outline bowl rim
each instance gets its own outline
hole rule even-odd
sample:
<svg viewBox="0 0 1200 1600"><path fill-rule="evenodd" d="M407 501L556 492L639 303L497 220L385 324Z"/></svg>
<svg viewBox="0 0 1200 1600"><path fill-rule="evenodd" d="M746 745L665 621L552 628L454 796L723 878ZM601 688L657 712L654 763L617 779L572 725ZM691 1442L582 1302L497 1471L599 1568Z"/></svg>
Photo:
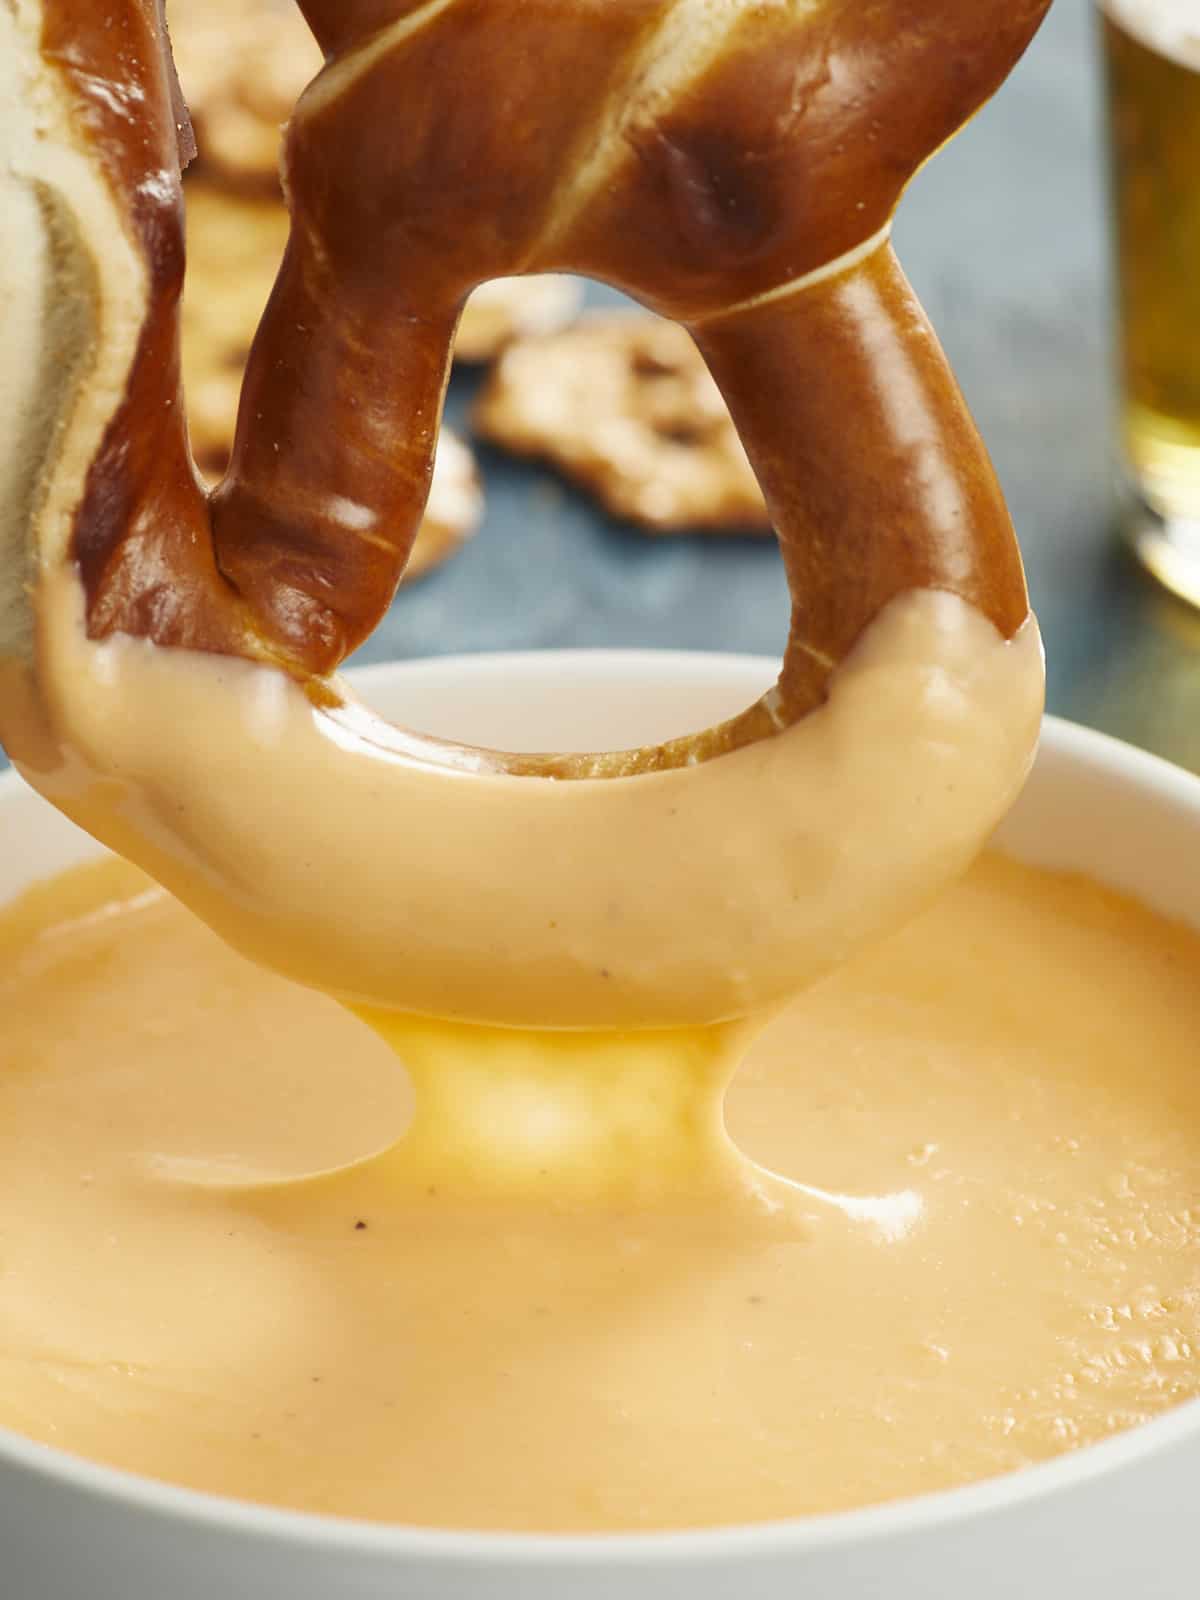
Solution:
<svg viewBox="0 0 1200 1600"><path fill-rule="evenodd" d="M783 1556L840 1549L954 1526L1072 1491L1200 1434L1200 1399L1193 1399L1161 1416L1084 1449L966 1486L826 1515L675 1531L578 1534L433 1529L403 1524L383 1524L266 1506L164 1482L94 1462L0 1427L0 1471L17 1471L89 1500L203 1532L247 1537L316 1554L496 1569L576 1565L589 1567L678 1567L734 1558ZM574 662L640 672L649 667L713 671L714 651L599 648L457 654L371 664L350 669L347 680L368 694L373 685L404 670L415 675L492 670L502 661L512 668L541 670ZM1048 715L1043 722L1042 749L1109 781L1124 782L1177 804L1200 820L1200 777L1109 735ZM718 654L723 670L768 675L778 667L770 656ZM1 771L0 807L25 788L16 772Z"/></svg>

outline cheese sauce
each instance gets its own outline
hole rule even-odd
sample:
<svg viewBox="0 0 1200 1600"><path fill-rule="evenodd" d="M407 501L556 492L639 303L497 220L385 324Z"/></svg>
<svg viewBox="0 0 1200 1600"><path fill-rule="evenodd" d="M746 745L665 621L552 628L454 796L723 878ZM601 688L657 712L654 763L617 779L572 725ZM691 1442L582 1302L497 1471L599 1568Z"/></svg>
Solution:
<svg viewBox="0 0 1200 1600"><path fill-rule="evenodd" d="M1194 1188L1200 1145L1200 938L1100 889L990 857L915 923L818 985L760 1034L745 1026L600 1035L527 1033L375 1016L373 1029L332 1001L250 966L135 870L109 861L35 890L0 918L0 1424L60 1447L171 1481L273 1504L435 1527L578 1530L697 1526L834 1510L961 1483L1049 1457L1154 1416L1200 1389L1200 1222Z"/></svg>

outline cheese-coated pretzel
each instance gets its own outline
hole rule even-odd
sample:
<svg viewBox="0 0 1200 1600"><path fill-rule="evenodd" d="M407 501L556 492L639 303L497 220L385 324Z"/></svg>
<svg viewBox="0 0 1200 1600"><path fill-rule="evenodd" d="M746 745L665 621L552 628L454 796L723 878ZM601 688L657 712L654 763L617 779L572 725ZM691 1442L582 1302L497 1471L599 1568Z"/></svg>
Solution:
<svg viewBox="0 0 1200 1600"><path fill-rule="evenodd" d="M991 467L943 356L887 245L892 206L917 165L997 86L1034 30L1046 0L303 0L328 64L302 98L285 142L291 242L249 362L231 471L210 497L193 471L179 380L178 305L184 262L179 166L189 138L157 0L0 0L0 292L13 354L0 373L0 740L28 778L68 815L151 872L250 956L339 994L411 1011L531 1027L701 1024L762 1011L914 910L978 850L1028 771L1041 711L1042 661L1012 530ZM605 277L690 329L727 399L774 515L794 601L779 683L732 721L664 743L597 754L502 754L381 724L329 672L371 629L390 600L422 514L456 319L468 291L489 277L553 268Z"/></svg>
<svg viewBox="0 0 1200 1600"><path fill-rule="evenodd" d="M98 8L62 0L48 7L47 50L61 61L129 199L155 288L122 424L113 428L76 521L75 546L87 590L89 629L279 659L297 674L325 675L371 631L391 600L424 506L456 319L467 294L484 279L528 271L573 270L610 281L692 330L730 406L773 513L793 598L792 626L778 691L730 725L617 763L565 763L589 774L675 764L777 731L821 703L829 674L888 600L908 588L944 588L963 596L1009 637L1028 613L1019 554L995 475L941 350L887 243L890 215L910 175L1000 84L1036 29L1049 0L753 0L300 0L329 62L302 100L286 138L285 181L293 215L291 242L247 372L233 467L209 507L189 476L171 347L181 258L171 122L157 119L161 184L151 199L132 182L146 165L143 124L131 138L108 91L141 71L151 113L168 75L151 0Z"/></svg>

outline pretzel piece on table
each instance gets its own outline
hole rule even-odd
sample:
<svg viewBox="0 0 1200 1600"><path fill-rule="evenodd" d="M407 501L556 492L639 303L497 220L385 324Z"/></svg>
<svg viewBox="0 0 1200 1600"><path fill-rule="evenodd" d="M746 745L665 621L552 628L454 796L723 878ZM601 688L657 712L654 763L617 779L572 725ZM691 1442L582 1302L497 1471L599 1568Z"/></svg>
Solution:
<svg viewBox="0 0 1200 1600"><path fill-rule="evenodd" d="M473 425L479 436L515 454L548 461L592 493L607 511L652 533L770 534L771 530L762 494L725 405L702 358L684 328L641 311L592 312L564 332L516 341L501 355L482 386L473 409Z"/></svg>
<svg viewBox="0 0 1200 1600"><path fill-rule="evenodd" d="M196 137L197 157L193 170L217 186L262 199L279 198L279 160L282 130L299 95L323 64L320 51L293 0L168 0L166 14L170 39Z"/></svg>
<svg viewBox="0 0 1200 1600"><path fill-rule="evenodd" d="M456 322L468 293L488 278L559 269L607 279L692 332L730 407L778 530L792 595L792 626L779 684L740 716L707 731L630 751L572 755L502 754L370 727L369 745L389 761L516 782L540 816L546 791L527 779L683 778L710 758L774 742L823 704L836 674L875 619L909 591L947 591L1012 640L1029 615L1020 557L995 476L941 350L886 241L891 212L909 176L1001 82L1033 34L1049 0L810 0L524 0L302 0L327 61L289 125L284 168L293 224L287 251L248 363L230 472L210 496L191 468L178 377L178 300L183 268L177 102L156 0L29 0L10 27L35 86L17 101L13 140L32 148L56 297L62 359L45 380L60 413L22 512L29 532L32 606L0 648L36 664L45 642L35 605L55 572L77 573L85 635L93 644L122 639L279 667L307 688L342 751L363 751L362 715L327 677L383 616L412 547L427 491ZM633 975L621 1000L597 961L584 1014L545 1021L646 1020ZM751 990L711 940L711 1014L732 1015ZM504 1021L543 1016L546 988L515 969ZM708 928L744 926L715 877ZM782 931L772 968L776 994L787 968ZM550 880L524 906L534 932ZM560 935L553 960L583 960ZM1007 776L981 813L1012 796ZM622 807L625 784L599 784Z"/></svg>

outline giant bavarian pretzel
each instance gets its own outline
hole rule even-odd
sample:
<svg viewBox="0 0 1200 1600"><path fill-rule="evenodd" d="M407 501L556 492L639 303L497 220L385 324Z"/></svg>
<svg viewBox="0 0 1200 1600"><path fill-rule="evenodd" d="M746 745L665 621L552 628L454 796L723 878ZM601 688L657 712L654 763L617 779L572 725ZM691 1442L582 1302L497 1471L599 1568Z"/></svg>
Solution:
<svg viewBox="0 0 1200 1600"><path fill-rule="evenodd" d="M1050 0L335 0L299 0L327 59L287 129L283 174L292 216L291 241L247 368L232 467L210 497L192 472L178 374L178 299L184 264L179 167L189 137L157 0L0 0L24 26L41 17L28 102L52 110L35 139L66 145L108 189L110 219L39 179L51 252L67 259L73 229L93 252L132 248L142 280L127 292L141 316L136 348L71 508L66 543L43 532L34 488L26 519L32 593L53 563L78 571L86 632L279 666L336 716L341 691L327 676L371 631L389 604L422 515L458 311L476 284L503 275L566 269L609 281L691 330L727 401L768 500L792 592L792 623L780 680L763 700L721 727L642 750L589 756L504 755L421 742L420 760L515 776L619 779L692 765L775 736L821 706L835 670L890 601L910 591L949 590L1011 638L1029 614L1020 557L995 475L943 354L887 242L892 211L912 174L999 86L1033 35ZM61 374L63 413L88 381L86 333ZM0 651L35 656L32 623L10 621ZM86 300L87 284L58 262L63 305Z"/></svg>

